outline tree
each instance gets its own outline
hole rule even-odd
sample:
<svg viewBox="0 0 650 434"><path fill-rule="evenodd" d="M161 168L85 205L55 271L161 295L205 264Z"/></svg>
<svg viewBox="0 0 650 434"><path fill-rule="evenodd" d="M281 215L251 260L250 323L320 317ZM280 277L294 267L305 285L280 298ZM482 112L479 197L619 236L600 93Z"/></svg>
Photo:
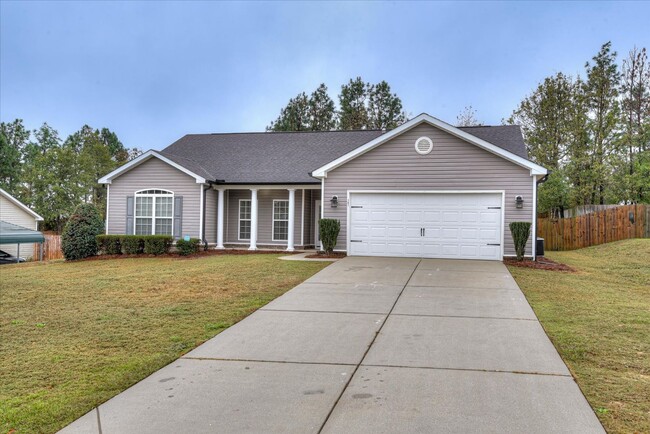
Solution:
<svg viewBox="0 0 650 434"><path fill-rule="evenodd" d="M457 126L462 127L478 126L482 125L476 117L477 112L471 105L465 107L459 114L456 119Z"/></svg>
<svg viewBox="0 0 650 434"><path fill-rule="evenodd" d="M291 98L286 106L282 109L278 118L267 127L267 131L306 131L310 130L310 111L309 100L307 96L303 91L294 98Z"/></svg>
<svg viewBox="0 0 650 434"><path fill-rule="evenodd" d="M39 129L33 131L34 140L32 140L25 146L22 157L23 161L23 169L21 186L18 193L22 202L35 209L40 214L40 210L44 201L44 189L46 189L41 180L46 177L51 169L51 167L45 163L45 154L60 146L61 142L58 135L58 132L45 122Z"/></svg>
<svg viewBox="0 0 650 434"><path fill-rule="evenodd" d="M336 126L336 115L334 102L329 96L327 86L322 82L319 87L312 93L309 99L309 129L313 131L328 131L334 129Z"/></svg>
<svg viewBox="0 0 650 434"><path fill-rule="evenodd" d="M635 47L623 61L622 67L621 92L621 115L622 133L619 140L616 158L614 165L614 183L615 191L612 199L631 203L640 201L643 194L639 188L643 188L639 181L636 170L644 166L644 161L637 161L639 155L650 149L650 68L645 47L639 50Z"/></svg>
<svg viewBox="0 0 650 434"><path fill-rule="evenodd" d="M558 169L566 153L572 131L573 112L572 108L579 89L571 78L559 72L556 76L548 77L528 96L520 103L507 122L520 125L526 141L530 158L537 163L551 170Z"/></svg>
<svg viewBox="0 0 650 434"><path fill-rule="evenodd" d="M570 208L569 195L569 186L562 170L556 170L549 173L548 178L545 183L539 184L537 196L538 205L537 209L539 213L547 213L552 217L564 218L564 210Z"/></svg>
<svg viewBox="0 0 650 434"><path fill-rule="evenodd" d="M81 129L68 137L62 146L69 149L78 154L78 164L80 168L80 172L77 181L85 192L81 199L85 202L94 204L101 210L105 210L106 196L106 192L105 187L97 182L100 177L110 172L117 167L119 163L113 158L109 144L103 139L99 130L95 130L88 125L84 125Z"/></svg>
<svg viewBox="0 0 650 434"><path fill-rule="evenodd" d="M114 132L111 131L107 128L103 128L97 131L99 137L104 144L108 149L111 156L114 161L121 165L129 161L129 152L122 143Z"/></svg>
<svg viewBox="0 0 650 434"><path fill-rule="evenodd" d="M617 53L611 50L611 42L607 42L601 48L597 55L593 57L593 64L587 62L585 66L587 78L584 84L584 92L590 116L587 123L593 145L592 169L594 182L591 203L605 204L605 189L608 184L611 173L608 166L608 160L613 149L619 120L619 105L617 99L619 95L620 74L616 62Z"/></svg>
<svg viewBox="0 0 650 434"><path fill-rule="evenodd" d="M368 128L373 129L389 130L395 128L406 121L406 114L403 112L401 99L395 94L391 93L391 89L387 82L382 81L379 83L370 87L368 101Z"/></svg>
<svg viewBox="0 0 650 434"><path fill-rule="evenodd" d="M98 251L98 247L97 236L104 232L104 224L96 207L91 204L80 204L76 209L66 224L61 237L61 247L66 260L76 260L96 255Z"/></svg>
<svg viewBox="0 0 650 434"><path fill-rule="evenodd" d="M363 81L360 76L355 79L351 79L348 84L341 86L341 92L339 95L339 102L340 106L339 113L339 128L342 130L348 130L367 129L369 122L369 115L367 106L370 84Z"/></svg>
<svg viewBox="0 0 650 434"><path fill-rule="evenodd" d="M20 184L21 172L21 164L22 154L30 136L30 132L24 127L22 119L17 119L10 123L0 122L0 186L11 194L15 195Z"/></svg>

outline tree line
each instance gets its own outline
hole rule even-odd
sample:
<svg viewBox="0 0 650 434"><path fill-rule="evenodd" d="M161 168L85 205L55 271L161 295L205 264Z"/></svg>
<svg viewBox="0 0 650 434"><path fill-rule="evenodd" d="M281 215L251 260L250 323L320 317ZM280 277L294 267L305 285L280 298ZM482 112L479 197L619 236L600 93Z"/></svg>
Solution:
<svg viewBox="0 0 650 434"><path fill-rule="evenodd" d="M299 93L296 97L290 99L286 106L282 108L279 117L267 127L267 131L318 131L341 130L374 129L384 130L391 129L406 121L407 115L403 110L401 100L391 89L387 82L383 81L373 84L364 81L360 76L342 85L338 100L338 109L328 93L328 87L323 83L309 95L304 92Z"/></svg>
<svg viewBox="0 0 650 434"><path fill-rule="evenodd" d="M584 75L573 76L560 72L546 78L517 106L505 123L521 125L528 147L530 158L550 170L548 180L539 187L539 211L563 217L563 211L580 205L648 203L650 199L650 66L645 48L633 48L620 62L608 41L591 60L585 63Z"/></svg>
<svg viewBox="0 0 650 434"><path fill-rule="evenodd" d="M46 123L33 131L26 128L21 118L10 122L0 122L0 186L44 218L44 229L55 230L60 232L68 218L79 203L93 203L104 213L106 201L106 190L103 185L97 183L98 179L141 153L137 148L127 149L115 134L107 128L95 129L85 125L62 141L57 131Z"/></svg>

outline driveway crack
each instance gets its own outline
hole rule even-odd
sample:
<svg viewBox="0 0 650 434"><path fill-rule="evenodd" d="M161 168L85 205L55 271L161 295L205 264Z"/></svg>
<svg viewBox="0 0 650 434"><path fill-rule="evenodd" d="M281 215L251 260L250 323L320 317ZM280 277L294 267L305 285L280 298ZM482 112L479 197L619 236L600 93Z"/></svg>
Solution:
<svg viewBox="0 0 650 434"><path fill-rule="evenodd" d="M331 408L318 431L319 434L322 432L333 412L352 380L359 368L362 364L384 326L389 318L402 295L422 261L421 259L420 259L409 276L399 293L384 320L376 332L374 336L360 360L355 366L352 372L340 393Z"/></svg>

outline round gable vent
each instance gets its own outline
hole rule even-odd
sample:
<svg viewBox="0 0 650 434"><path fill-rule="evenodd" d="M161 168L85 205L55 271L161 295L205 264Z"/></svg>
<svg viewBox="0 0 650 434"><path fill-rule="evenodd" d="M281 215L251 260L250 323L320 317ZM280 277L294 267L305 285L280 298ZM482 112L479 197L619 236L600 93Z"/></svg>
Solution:
<svg viewBox="0 0 650 434"><path fill-rule="evenodd" d="M429 154L432 151L433 147L433 143L431 139L427 137L419 137L415 142L415 149L418 154L423 155Z"/></svg>

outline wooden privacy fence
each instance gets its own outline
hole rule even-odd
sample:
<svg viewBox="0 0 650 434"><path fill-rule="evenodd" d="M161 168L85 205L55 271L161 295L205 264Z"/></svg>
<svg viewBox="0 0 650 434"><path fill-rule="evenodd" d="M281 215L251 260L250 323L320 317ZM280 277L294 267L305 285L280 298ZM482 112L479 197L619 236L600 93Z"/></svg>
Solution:
<svg viewBox="0 0 650 434"><path fill-rule="evenodd" d="M61 236L56 234L52 234L44 233L45 240L43 246L43 260L62 259L64 256L61 247ZM34 259L38 258L38 253L40 248L40 244L36 243L34 246Z"/></svg>
<svg viewBox="0 0 650 434"><path fill-rule="evenodd" d="M572 250L632 238L650 238L650 205L624 205L595 212L571 218L558 219L546 218L537 218L537 236L545 239L545 249L550 251L561 250ZM633 220L629 218L632 212Z"/></svg>

